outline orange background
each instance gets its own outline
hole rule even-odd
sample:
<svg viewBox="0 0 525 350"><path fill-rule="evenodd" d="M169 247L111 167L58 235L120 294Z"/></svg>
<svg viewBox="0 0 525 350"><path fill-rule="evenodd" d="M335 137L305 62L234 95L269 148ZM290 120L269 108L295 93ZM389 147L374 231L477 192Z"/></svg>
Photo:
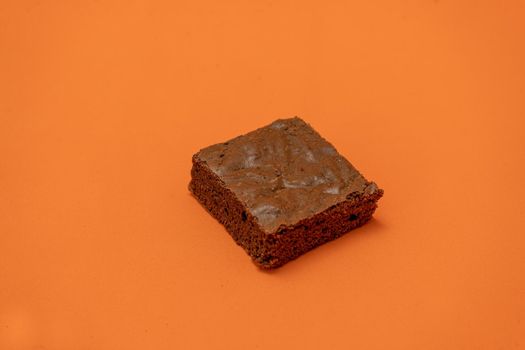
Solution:
<svg viewBox="0 0 525 350"><path fill-rule="evenodd" d="M525 129L525 2L519 1L131 1L0 1L0 349L525 349ZM208 215L187 190L192 155L198 149L292 115L301 115L369 177L386 190L374 220L364 227L310 253L274 272L260 272L217 222Z"/></svg>

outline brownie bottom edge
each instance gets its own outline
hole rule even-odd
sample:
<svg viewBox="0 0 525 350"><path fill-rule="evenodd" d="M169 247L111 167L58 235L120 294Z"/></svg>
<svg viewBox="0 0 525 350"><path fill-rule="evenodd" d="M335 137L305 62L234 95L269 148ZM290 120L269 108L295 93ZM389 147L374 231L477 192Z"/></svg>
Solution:
<svg viewBox="0 0 525 350"><path fill-rule="evenodd" d="M383 191L379 189L371 194L363 194L339 203L292 226L288 226L275 233L269 234L262 231L255 218L251 215L237 198L207 166L204 162L194 162L192 170L192 178L188 187L194 196L212 216L222 224L238 245L244 248L256 265L263 269L273 269L279 267L313 249L323 244L333 240L364 224L370 220L377 207L377 201L381 198Z"/></svg>

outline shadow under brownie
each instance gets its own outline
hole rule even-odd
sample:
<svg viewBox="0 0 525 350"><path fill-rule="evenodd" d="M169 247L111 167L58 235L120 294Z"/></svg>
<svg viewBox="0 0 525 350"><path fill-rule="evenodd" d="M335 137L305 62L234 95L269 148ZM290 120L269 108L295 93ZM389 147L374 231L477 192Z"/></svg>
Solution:
<svg viewBox="0 0 525 350"><path fill-rule="evenodd" d="M263 268L276 268L314 248L366 223L372 216L383 193L375 183L367 181L357 170L308 124L298 117L286 119L279 119L269 125L228 141L205 148L194 155L189 189L203 206L224 226L236 242L246 250L256 264Z"/></svg>

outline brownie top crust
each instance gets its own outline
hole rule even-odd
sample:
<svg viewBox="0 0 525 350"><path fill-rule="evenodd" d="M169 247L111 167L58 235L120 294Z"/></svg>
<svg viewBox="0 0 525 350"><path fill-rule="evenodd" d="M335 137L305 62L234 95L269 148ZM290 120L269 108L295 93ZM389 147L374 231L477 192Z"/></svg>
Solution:
<svg viewBox="0 0 525 350"><path fill-rule="evenodd" d="M287 119L279 119L266 126L223 143L213 145L201 150L196 156L201 161L206 162L209 168L216 174L247 208L263 230L268 233L276 232L282 225L287 226L295 224L301 220L323 211L334 205L346 200L348 195L356 192L373 191L377 189L372 183L371 187L364 177L328 142L324 139L308 124L298 117Z"/></svg>

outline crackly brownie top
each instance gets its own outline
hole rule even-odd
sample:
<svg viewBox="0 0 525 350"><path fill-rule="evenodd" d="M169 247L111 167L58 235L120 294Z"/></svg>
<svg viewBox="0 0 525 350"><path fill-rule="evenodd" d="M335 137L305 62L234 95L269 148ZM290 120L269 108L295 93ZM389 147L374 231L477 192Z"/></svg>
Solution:
<svg viewBox="0 0 525 350"><path fill-rule="evenodd" d="M282 225L292 225L346 199L348 194L364 190L367 184L366 180L360 173L308 124L298 117L287 119L279 119L269 125L233 139L227 142L210 146L200 151L197 156L201 161L205 161L213 172L218 175L245 205L258 222L262 229L269 233L274 232Z"/></svg>

